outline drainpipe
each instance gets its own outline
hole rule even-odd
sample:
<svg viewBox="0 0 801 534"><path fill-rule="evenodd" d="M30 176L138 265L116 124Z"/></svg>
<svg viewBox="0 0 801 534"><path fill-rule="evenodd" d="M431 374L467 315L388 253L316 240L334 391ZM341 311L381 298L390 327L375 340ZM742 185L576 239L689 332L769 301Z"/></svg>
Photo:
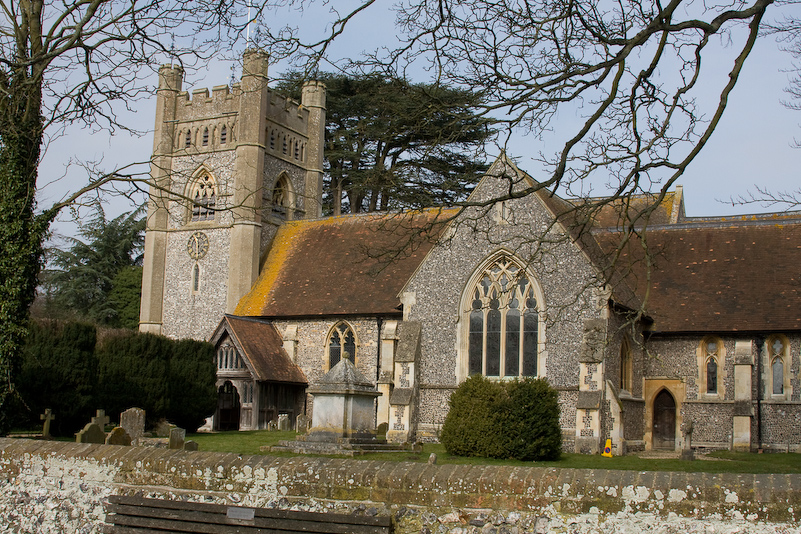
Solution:
<svg viewBox="0 0 801 534"><path fill-rule="evenodd" d="M762 444L762 429L761 404L763 393L762 364L762 354L764 347L764 337L760 336L755 336L755 342L757 353L757 409L756 414L757 422L756 426L757 434L758 452L762 453L763 449Z"/></svg>
<svg viewBox="0 0 801 534"><path fill-rule="evenodd" d="M376 374L376 390L378 387L378 383L380 378L381 366L382 346L381 331L383 323L383 318L379 316L377 319L377 351ZM374 420L377 424L378 407L379 407L378 397L376 397L375 402L375 411Z"/></svg>

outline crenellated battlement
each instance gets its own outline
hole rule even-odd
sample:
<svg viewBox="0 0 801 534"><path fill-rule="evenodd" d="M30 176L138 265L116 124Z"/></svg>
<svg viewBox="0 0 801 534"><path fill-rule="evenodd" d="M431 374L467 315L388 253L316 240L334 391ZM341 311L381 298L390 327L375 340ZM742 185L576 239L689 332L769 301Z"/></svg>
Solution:
<svg viewBox="0 0 801 534"><path fill-rule="evenodd" d="M175 127L172 147L174 152L187 150L198 151L234 149L240 136L237 128L239 116L242 112L242 83L236 83L231 87L224 85L214 86L210 93L207 87L177 92L175 118L171 121ZM260 111L265 127L263 142L266 149L277 157L297 163L304 162L310 135L309 130L311 109L270 89L266 89L266 107Z"/></svg>

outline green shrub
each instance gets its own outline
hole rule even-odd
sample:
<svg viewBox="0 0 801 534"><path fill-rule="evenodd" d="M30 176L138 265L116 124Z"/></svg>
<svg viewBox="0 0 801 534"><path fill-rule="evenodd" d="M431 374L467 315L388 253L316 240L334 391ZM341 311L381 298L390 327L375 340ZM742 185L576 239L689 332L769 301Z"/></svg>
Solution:
<svg viewBox="0 0 801 534"><path fill-rule="evenodd" d="M41 425L39 418L46 408L51 408L56 417L50 428L53 435L70 436L88 422L95 412L94 397L97 380L97 360L94 354L96 330L93 325L83 323L48 321L31 321L22 359L20 372L16 380L20 397L19 417L14 424L31 428Z"/></svg>
<svg viewBox="0 0 801 534"><path fill-rule="evenodd" d="M543 379L528 379L506 382L492 381L480 375L474 375L465 381L450 397L450 409L441 431L440 439L448 452L455 455L526 460L554 460L559 458L561 450L561 429L559 425L558 393Z"/></svg>
<svg viewBox="0 0 801 534"><path fill-rule="evenodd" d="M159 419L165 419L193 433L216 408L217 394L215 386L216 378L216 369L214 365L214 347L209 343L191 340L174 340L151 334L130 332L107 337L98 349L100 389L99 399L106 411L114 417L132 407L144 408L149 425L154 425Z"/></svg>
<svg viewBox="0 0 801 534"><path fill-rule="evenodd" d="M559 460L562 436L559 421L560 408L558 402L558 392L543 379L527 378L521 381L506 382L508 397L501 409L504 422L503 434L506 438L506 457L521 460Z"/></svg>
<svg viewBox="0 0 801 534"><path fill-rule="evenodd" d="M104 339L97 351L99 363L99 402L112 418L118 417L121 412L132 407L138 407L145 410L148 421L152 424L162 418L166 417L169 404L168 375L169 369L169 340L162 336L132 332L126 334L110 336Z"/></svg>
<svg viewBox="0 0 801 534"><path fill-rule="evenodd" d="M190 340L171 341L171 352L169 362L169 379L170 401L167 416L168 420L190 432L194 432L204 423L205 419L213 414L217 406L216 371L214 360L214 347L210 343Z"/></svg>
<svg viewBox="0 0 801 534"><path fill-rule="evenodd" d="M503 454L504 447L500 438L501 422L496 416L497 406L507 397L504 387L501 383L488 380L480 375L474 375L465 381L452 395L449 402L450 408L441 430L440 439L449 453L461 456L499 457Z"/></svg>

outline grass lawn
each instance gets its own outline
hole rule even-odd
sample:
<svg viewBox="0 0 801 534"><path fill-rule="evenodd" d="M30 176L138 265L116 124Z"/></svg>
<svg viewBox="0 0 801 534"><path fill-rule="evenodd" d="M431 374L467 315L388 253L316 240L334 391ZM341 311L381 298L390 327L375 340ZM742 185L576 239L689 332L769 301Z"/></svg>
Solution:
<svg viewBox="0 0 801 534"><path fill-rule="evenodd" d="M357 459L372 460L426 462L432 452L437 454L439 464L488 465L514 465L550 467L658 471L704 472L713 473L801 473L801 454L774 453L770 454L738 453L721 451L709 454L703 460L685 461L674 459L658 459L641 458L633 455L609 458L597 455L564 454L559 462L526 462L450 456L441 444L425 444L421 455L410 452L396 453L371 453L356 457ZM230 452L241 454L268 454L274 456L294 456L290 453L279 453L261 452L260 447L268 445L277 445L280 440L291 440L295 438L295 432L258 431L206 433L191 434L186 438L197 441L201 451Z"/></svg>

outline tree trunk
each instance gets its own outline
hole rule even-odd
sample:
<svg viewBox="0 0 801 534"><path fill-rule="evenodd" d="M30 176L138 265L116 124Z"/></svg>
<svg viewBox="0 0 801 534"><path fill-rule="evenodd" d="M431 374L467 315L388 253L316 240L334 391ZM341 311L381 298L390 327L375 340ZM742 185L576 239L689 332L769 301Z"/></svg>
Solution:
<svg viewBox="0 0 801 534"><path fill-rule="evenodd" d="M41 78L31 77L22 68L3 84L6 91L0 108L0 207L0 435L7 433L11 420L11 401L15 392L13 380L19 366L21 352L28 329L29 308L33 301L42 259L42 244L53 214L47 213L38 216L34 215L37 171L43 132L43 121L41 115Z"/></svg>

